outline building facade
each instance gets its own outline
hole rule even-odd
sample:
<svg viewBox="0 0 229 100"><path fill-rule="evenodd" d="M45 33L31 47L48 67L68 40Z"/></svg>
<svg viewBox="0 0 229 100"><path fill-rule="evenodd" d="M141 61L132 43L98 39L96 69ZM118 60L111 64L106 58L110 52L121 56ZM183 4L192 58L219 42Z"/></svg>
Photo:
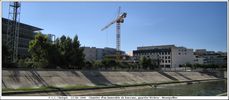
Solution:
<svg viewBox="0 0 229 100"><path fill-rule="evenodd" d="M25 57L29 55L28 50L29 46L29 42L34 39L34 37L36 33L36 31L40 31L43 30L43 29L29 25L23 23L19 23L19 33L18 48L18 57L21 58ZM7 44L7 29L8 21L12 21L11 20L4 18L2 18L2 42L3 44Z"/></svg>
<svg viewBox="0 0 229 100"><path fill-rule="evenodd" d="M222 65L226 65L227 63L227 53L225 52L220 52L208 51L205 49L196 49L194 53L195 57L194 63L199 64L203 64L207 65L211 64Z"/></svg>
<svg viewBox="0 0 229 100"><path fill-rule="evenodd" d="M158 60L160 67L168 67L166 68L174 67L178 67L188 63L192 64L194 63L193 58L194 60L193 49L188 49L184 47L177 47L174 45L161 45L159 46L150 46L138 47L136 51L135 49L133 52L133 56L136 61L138 61L143 57L149 58L153 60Z"/></svg>
<svg viewBox="0 0 229 100"><path fill-rule="evenodd" d="M103 48L89 47L81 47L85 50L83 52L85 56L85 60L87 61L91 61L100 60L98 61L102 60L105 56L111 56L116 54L116 49L112 48L108 48L108 47ZM123 50L122 52L121 50L121 54L124 54Z"/></svg>
<svg viewBox="0 0 229 100"><path fill-rule="evenodd" d="M97 51L95 47L83 47L84 51L83 52L85 56L85 60L87 61L91 61L96 60L97 56Z"/></svg>

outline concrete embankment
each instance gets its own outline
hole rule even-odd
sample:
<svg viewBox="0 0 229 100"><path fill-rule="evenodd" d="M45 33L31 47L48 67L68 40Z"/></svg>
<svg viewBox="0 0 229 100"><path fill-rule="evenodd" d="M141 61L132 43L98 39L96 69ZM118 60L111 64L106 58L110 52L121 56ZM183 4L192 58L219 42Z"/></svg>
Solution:
<svg viewBox="0 0 229 100"><path fill-rule="evenodd" d="M101 86L123 85L145 84L148 83L161 83L166 82L181 81L185 81L200 80L219 79L213 74L198 72L159 72L155 71L149 72L137 72L115 71L87 71L65 70L20 70L16 69L12 70L13 69L9 70L3 70L2 73L2 87L3 89L8 88L28 88L33 87L48 86L52 86L61 87L74 85Z"/></svg>

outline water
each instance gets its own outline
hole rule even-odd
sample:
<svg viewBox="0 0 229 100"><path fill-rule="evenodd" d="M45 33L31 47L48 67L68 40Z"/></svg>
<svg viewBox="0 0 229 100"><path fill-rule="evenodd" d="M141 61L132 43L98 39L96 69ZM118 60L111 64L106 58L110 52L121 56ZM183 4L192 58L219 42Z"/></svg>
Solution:
<svg viewBox="0 0 229 100"><path fill-rule="evenodd" d="M139 90L126 91L120 92L107 93L99 94L97 95L110 96L215 96L219 94L224 93L227 91L227 84L226 80L222 81L217 81L207 82L197 83L185 85L166 86L160 86L156 88L143 89Z"/></svg>

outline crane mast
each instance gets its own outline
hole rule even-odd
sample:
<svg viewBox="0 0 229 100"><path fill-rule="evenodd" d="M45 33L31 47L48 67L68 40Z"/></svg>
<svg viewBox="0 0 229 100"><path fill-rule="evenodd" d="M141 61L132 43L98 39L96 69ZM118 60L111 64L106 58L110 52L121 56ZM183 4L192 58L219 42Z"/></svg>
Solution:
<svg viewBox="0 0 229 100"><path fill-rule="evenodd" d="M120 6L118 10L118 15L116 19L112 21L107 25L103 28L100 30L102 31L106 29L115 23L116 23L116 53L117 51L116 55L118 60L119 60L121 52L120 53L121 40L120 42L121 38L121 34L120 36L121 32L121 23L124 23L124 18L126 18L127 14L128 13L123 12L125 13L120 14L121 8Z"/></svg>

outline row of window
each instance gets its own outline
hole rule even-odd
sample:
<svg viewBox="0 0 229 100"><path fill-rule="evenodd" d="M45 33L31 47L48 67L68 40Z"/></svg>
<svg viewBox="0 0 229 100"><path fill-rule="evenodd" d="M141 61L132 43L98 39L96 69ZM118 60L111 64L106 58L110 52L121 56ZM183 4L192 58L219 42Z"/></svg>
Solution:
<svg viewBox="0 0 229 100"><path fill-rule="evenodd" d="M142 55L170 55L170 52L161 52L157 53L138 53L134 54L139 56Z"/></svg>
<svg viewBox="0 0 229 100"><path fill-rule="evenodd" d="M166 59L170 59L172 57L168 56L163 56L159 58Z"/></svg>
<svg viewBox="0 0 229 100"><path fill-rule="evenodd" d="M168 60L161 60L161 63L170 63L172 61Z"/></svg>

